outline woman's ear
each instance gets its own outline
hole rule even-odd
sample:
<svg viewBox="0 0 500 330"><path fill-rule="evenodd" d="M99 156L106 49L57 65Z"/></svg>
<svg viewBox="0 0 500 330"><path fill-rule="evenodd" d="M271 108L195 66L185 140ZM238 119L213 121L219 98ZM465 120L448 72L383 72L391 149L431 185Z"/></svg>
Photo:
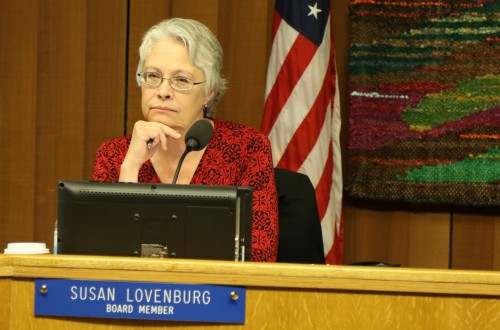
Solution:
<svg viewBox="0 0 500 330"><path fill-rule="evenodd" d="M216 93L216 89L215 88L210 91L210 92L206 97L205 95L204 102L206 104L210 104L210 103L214 97Z"/></svg>

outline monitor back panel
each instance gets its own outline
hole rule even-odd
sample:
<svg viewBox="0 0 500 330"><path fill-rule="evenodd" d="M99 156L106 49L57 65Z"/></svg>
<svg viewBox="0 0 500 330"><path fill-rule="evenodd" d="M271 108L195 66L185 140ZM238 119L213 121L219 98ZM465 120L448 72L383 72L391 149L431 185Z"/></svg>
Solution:
<svg viewBox="0 0 500 330"><path fill-rule="evenodd" d="M57 254L68 254L156 257L248 261L251 255L251 217L252 189L248 187L220 187L216 186L137 184L76 181L61 181L59 185L58 204L58 221Z"/></svg>

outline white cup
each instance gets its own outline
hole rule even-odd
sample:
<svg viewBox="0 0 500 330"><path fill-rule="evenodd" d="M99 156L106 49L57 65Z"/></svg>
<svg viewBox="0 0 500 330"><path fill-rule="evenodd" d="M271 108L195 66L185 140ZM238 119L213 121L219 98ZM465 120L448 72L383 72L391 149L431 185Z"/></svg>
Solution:
<svg viewBox="0 0 500 330"><path fill-rule="evenodd" d="M8 247L4 250L4 254L47 254L49 253L49 249L47 248L45 243L27 242L21 242L17 243L8 243Z"/></svg>

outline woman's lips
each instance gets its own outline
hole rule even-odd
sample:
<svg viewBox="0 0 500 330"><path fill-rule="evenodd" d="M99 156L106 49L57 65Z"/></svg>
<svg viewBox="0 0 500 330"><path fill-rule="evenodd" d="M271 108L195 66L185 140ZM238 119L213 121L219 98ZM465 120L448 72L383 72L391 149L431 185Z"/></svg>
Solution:
<svg viewBox="0 0 500 330"><path fill-rule="evenodd" d="M176 112L176 111L170 108L161 106L154 106L156 107L151 107L151 110L154 110L168 112Z"/></svg>

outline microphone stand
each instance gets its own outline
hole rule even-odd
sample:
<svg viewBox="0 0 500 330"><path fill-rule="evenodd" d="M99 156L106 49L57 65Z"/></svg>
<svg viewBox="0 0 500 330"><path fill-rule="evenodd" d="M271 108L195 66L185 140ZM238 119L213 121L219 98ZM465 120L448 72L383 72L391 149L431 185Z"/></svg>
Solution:
<svg viewBox="0 0 500 330"><path fill-rule="evenodd" d="M193 124L186 134L185 142L186 144L186 148L180 159L175 172L173 179L172 184L176 183L184 159L188 153L194 150L196 151L200 150L206 146L212 137L213 133L213 127L208 121L204 120L199 120Z"/></svg>
<svg viewBox="0 0 500 330"><path fill-rule="evenodd" d="M172 184L176 184L177 179L183 162L187 154L193 150L193 148L189 146L186 146L186 148L181 157L177 166L172 182Z"/></svg>

